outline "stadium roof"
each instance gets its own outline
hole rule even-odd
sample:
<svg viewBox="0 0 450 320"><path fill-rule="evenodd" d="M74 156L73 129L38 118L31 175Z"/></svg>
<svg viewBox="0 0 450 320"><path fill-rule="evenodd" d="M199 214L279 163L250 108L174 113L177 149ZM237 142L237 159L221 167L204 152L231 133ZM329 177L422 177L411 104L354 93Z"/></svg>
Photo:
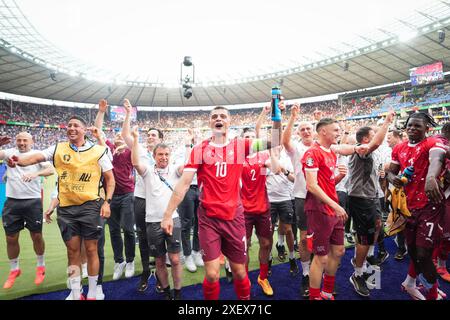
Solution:
<svg viewBox="0 0 450 320"><path fill-rule="evenodd" d="M241 104L263 102L270 100L270 89L275 84L281 84L284 96L288 99L303 98L367 88L394 82L409 80L409 69L436 61L443 61L445 71L449 70L450 60L450 38L440 43L437 30L450 31L450 4L444 1L436 2L420 11L416 11L412 16L399 19L391 26L376 30L369 34L358 36L352 43L344 43L298 65L274 72L254 75L239 79L220 79L216 81L193 84L193 97L188 100L183 97L183 90L180 86L170 87L162 83L148 82L141 79L127 79L111 72L83 63L67 55L43 37L28 20L13 0L0 0L0 91L16 94L55 100L72 101L86 103L97 103L100 98L107 98L111 104L120 104L125 97L130 99L134 105L145 106L203 106Z"/></svg>

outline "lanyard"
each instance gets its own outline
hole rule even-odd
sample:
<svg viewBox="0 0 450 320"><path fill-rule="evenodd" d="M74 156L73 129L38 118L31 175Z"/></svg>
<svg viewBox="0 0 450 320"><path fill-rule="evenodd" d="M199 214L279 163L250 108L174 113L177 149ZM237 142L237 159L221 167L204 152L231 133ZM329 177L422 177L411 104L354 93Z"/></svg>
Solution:
<svg viewBox="0 0 450 320"><path fill-rule="evenodd" d="M167 180L163 177L161 175L156 169L155 171L159 177L162 182L173 192L174 191L172 187Z"/></svg>

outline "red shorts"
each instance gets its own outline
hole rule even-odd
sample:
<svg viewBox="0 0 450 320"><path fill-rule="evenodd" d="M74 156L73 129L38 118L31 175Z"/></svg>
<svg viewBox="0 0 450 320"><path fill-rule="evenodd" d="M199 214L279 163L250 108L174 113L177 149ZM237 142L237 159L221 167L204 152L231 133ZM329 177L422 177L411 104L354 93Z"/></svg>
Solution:
<svg viewBox="0 0 450 320"><path fill-rule="evenodd" d="M342 220L335 216L330 216L318 211L311 211L306 211L307 219L307 239L309 250L316 255L321 256L327 255L329 253L330 245L344 245L344 225Z"/></svg>
<svg viewBox="0 0 450 320"><path fill-rule="evenodd" d="M245 264L247 260L247 244L244 215L242 206L238 206L236 214L233 220L224 220L216 218L211 218L206 216L206 212L201 204L198 209L198 231L200 247L203 254L203 260L207 262L218 258L222 252L232 263Z"/></svg>
<svg viewBox="0 0 450 320"><path fill-rule="evenodd" d="M256 214L248 213L244 212L245 222L246 234L248 245L250 246L253 229L255 226L256 236L268 239L272 239L272 231L271 214L269 210L262 214Z"/></svg>
<svg viewBox="0 0 450 320"><path fill-rule="evenodd" d="M442 229L441 224L445 211L445 203L439 204L428 203L424 208L411 210L411 217L407 219L405 230L405 236L408 247L417 247L431 249L437 245L442 236Z"/></svg>
<svg viewBox="0 0 450 320"><path fill-rule="evenodd" d="M442 219L440 225L441 225L443 229L443 233L442 238L445 239L449 239L450 241L450 197L446 199L445 206L445 211L442 217Z"/></svg>

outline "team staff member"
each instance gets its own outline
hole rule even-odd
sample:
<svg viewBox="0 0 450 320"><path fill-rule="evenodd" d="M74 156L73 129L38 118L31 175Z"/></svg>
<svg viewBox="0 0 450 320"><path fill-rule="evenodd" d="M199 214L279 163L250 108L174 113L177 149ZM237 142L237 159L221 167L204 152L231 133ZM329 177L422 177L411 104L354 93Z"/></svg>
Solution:
<svg viewBox="0 0 450 320"><path fill-rule="evenodd" d="M54 174L54 168L48 163L41 163L29 167L19 168L8 168L6 172L6 201L4 205L2 216L3 226L5 230L7 246L7 252L10 263L10 273L3 287L5 289L10 289L21 272L19 265L19 254L20 250L19 239L19 232L26 227L30 232L34 250L37 256L37 264L35 282L36 285L40 285L43 281L45 277L45 264L44 257L45 245L42 233L43 211L41 196L41 177L49 176ZM28 132L22 132L16 135L16 148L8 149L0 151L0 160L8 159L14 156L26 156L38 153L31 149L33 145L33 138Z"/></svg>
<svg viewBox="0 0 450 320"><path fill-rule="evenodd" d="M106 147L95 145L86 138L87 128L85 120L78 116L71 116L67 125L67 133L68 141L59 143L41 152L28 156L13 157L10 162L11 166L17 165L24 167L46 161L52 161L58 175L58 197L59 201L57 221L64 241L66 245L70 269L69 276L74 300L85 299L80 293L81 281L79 266L81 262L80 247L83 238L88 259L89 289L87 299L96 299L96 294L99 266L99 260L97 242L101 235L102 227L101 217L108 218L110 214L110 205L115 187L115 183L112 170L113 166L108 156ZM106 202L100 198L100 187L102 175L106 189Z"/></svg>

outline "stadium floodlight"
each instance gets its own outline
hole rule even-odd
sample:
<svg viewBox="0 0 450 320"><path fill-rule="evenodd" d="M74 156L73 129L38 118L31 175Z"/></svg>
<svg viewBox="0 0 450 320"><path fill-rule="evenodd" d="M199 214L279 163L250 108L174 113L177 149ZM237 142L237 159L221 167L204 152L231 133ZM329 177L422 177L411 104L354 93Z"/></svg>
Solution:
<svg viewBox="0 0 450 320"><path fill-rule="evenodd" d="M445 37L446 35L444 30L441 29L437 31L438 35L438 39L439 43L443 43L445 41Z"/></svg>

